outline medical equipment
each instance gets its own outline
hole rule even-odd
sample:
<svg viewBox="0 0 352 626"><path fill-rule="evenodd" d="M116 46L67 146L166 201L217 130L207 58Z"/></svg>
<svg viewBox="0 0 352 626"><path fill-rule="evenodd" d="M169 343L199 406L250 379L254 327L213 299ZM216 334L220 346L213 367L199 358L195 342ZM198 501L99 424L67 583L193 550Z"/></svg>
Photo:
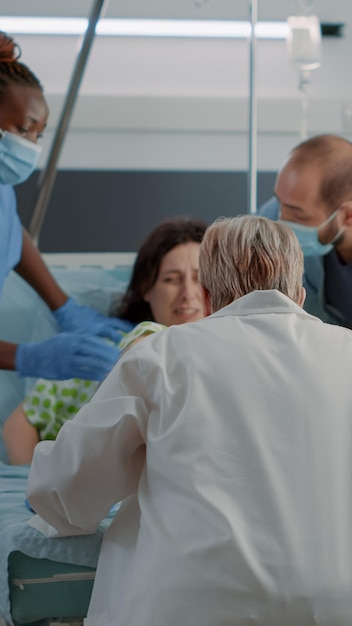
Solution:
<svg viewBox="0 0 352 626"><path fill-rule="evenodd" d="M342 114L342 127L345 133L352 133L352 103L349 101L347 101L342 103L341 116Z"/></svg>
<svg viewBox="0 0 352 626"><path fill-rule="evenodd" d="M101 13L106 7L109 0L94 0L87 28L83 38L74 69L57 129L50 151L47 164L43 171L39 183L37 199L33 210L33 214L29 228L29 232L35 244L37 245L41 228L45 215L51 192L55 181L57 164L65 136L73 111L79 88L81 82L95 34L95 30Z"/></svg>
<svg viewBox="0 0 352 626"><path fill-rule="evenodd" d="M251 28L249 55L249 182L249 212L254 215L257 210L257 145L258 123L256 79L256 42L255 27L257 22L258 10L257 0L250 0L249 5Z"/></svg>
<svg viewBox="0 0 352 626"><path fill-rule="evenodd" d="M297 222L293 222L285 220L283 223L291 228L297 236L302 251L305 257L314 256L324 256L332 251L335 243L341 240L341 236L343 232L343 228L338 230L334 235L328 232L328 237L326 243L321 243L321 238L326 239L326 226L330 230L330 225L333 221L338 213L339 209L336 209L332 215L319 226L309 226Z"/></svg>
<svg viewBox="0 0 352 626"><path fill-rule="evenodd" d="M308 106L307 87L311 81L311 72L320 67L321 53L321 32L320 23L317 16L313 15L301 15L297 16L289 16L287 21L289 30L288 31L287 45L290 58L291 61L298 71L298 85L301 95L301 103L302 111L300 131L300 137L302 141L306 139L308 135Z"/></svg>
<svg viewBox="0 0 352 626"><path fill-rule="evenodd" d="M1 162L0 183L6 185L15 185L25 181L33 172L38 162L42 147L14 133L0 129L0 158Z"/></svg>

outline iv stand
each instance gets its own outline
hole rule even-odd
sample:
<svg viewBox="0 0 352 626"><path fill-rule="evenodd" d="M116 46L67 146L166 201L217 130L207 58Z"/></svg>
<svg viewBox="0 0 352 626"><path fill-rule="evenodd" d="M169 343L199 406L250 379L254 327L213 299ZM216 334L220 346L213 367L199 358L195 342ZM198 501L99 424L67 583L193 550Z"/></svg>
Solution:
<svg viewBox="0 0 352 626"><path fill-rule="evenodd" d="M69 86L61 115L51 147L46 167L43 171L39 179L38 184L39 189L37 199L29 227L29 233L34 244L38 245L39 236L56 176L56 166L71 117L84 71L91 47L95 34L95 29L101 13L105 0L95 0L79 53L76 62Z"/></svg>
<svg viewBox="0 0 352 626"><path fill-rule="evenodd" d="M249 90L249 174L248 178L249 200L249 214L256 214L257 210L257 115L256 76L256 44L255 27L257 20L257 0L250 0L249 3L251 28L250 45Z"/></svg>

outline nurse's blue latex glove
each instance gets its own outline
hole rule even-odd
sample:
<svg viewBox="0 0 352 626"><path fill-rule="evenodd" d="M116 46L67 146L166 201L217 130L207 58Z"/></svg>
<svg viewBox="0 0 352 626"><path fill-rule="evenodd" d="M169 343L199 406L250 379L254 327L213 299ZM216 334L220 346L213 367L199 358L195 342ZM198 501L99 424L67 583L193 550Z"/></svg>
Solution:
<svg viewBox="0 0 352 626"><path fill-rule="evenodd" d="M134 325L127 321L119 319L115 317L108 317L97 312L92 308L82 305L77 304L73 298L69 298L64 305L54 311L53 314L58 324L61 331L81 333L89 334L109 338L117 343L122 339L123 333L128 332L133 329Z"/></svg>
<svg viewBox="0 0 352 626"><path fill-rule="evenodd" d="M36 513L34 509L31 506L27 498L25 500L25 505L27 509L31 512Z"/></svg>
<svg viewBox="0 0 352 626"><path fill-rule="evenodd" d="M118 360L120 352L115 346L109 345L101 339L76 333L61 333L40 343L20 344L17 349L15 357L15 370L22 376L62 380L72 378L77 378L100 381L104 379Z"/></svg>

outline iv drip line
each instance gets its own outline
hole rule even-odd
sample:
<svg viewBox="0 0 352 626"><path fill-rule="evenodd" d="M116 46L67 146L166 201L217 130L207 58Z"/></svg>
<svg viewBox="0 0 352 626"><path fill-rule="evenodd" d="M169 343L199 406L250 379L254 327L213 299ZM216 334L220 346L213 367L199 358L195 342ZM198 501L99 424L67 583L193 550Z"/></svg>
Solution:
<svg viewBox="0 0 352 626"><path fill-rule="evenodd" d="M299 77L299 88L301 96L301 109L300 132L300 140L303 141L308 138L308 114L309 106L307 90L307 86L310 82L310 75L307 70L301 69Z"/></svg>

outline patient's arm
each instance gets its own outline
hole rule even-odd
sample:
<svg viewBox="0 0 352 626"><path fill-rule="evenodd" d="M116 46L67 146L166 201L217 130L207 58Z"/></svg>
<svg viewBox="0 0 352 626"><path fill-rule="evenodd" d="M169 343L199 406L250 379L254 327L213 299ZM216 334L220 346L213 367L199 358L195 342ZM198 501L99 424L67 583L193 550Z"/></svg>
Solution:
<svg viewBox="0 0 352 626"><path fill-rule="evenodd" d="M26 413L22 404L20 404L9 417L5 422L2 433L8 456L11 464L16 465L27 464L31 463L35 445L40 441L39 434L37 428L30 423L27 418ZM126 351L141 340L145 336L151 333L148 333L130 342L124 351Z"/></svg>
<svg viewBox="0 0 352 626"><path fill-rule="evenodd" d="M22 404L20 404L9 417L5 422L2 433L8 456L11 464L16 465L27 464L31 463L35 445L40 441L39 434L37 428L30 423L27 418L26 413ZM132 346L139 342L142 338L151 333L147 332L145 334L130 342L123 351L129 350Z"/></svg>
<svg viewBox="0 0 352 626"><path fill-rule="evenodd" d="M37 428L28 421L23 404L20 404L9 417L5 423L3 429L3 437L10 463L16 465L27 464L31 463L35 445L40 441L40 437ZM123 353L126 352L145 337L163 329L163 326L154 322L143 322L137 326L134 330L127 334L123 341ZM63 419L63 422L73 417L67 414Z"/></svg>
<svg viewBox="0 0 352 626"><path fill-rule="evenodd" d="M39 437L37 429L29 423L21 405L9 416L4 425L2 434L10 462L15 465L27 464L31 463L35 445L39 442Z"/></svg>

